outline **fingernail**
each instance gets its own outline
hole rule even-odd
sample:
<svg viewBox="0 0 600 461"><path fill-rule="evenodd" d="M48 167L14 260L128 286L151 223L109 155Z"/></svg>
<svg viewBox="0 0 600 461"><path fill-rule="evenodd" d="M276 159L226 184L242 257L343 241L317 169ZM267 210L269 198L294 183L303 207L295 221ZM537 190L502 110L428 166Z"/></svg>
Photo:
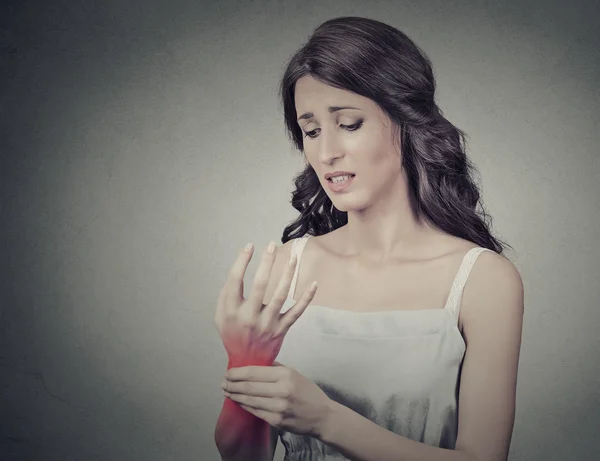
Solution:
<svg viewBox="0 0 600 461"><path fill-rule="evenodd" d="M248 252L252 249L253 245L253 243L249 242L251 243L249 243L244 247L244 251Z"/></svg>
<svg viewBox="0 0 600 461"><path fill-rule="evenodd" d="M274 242L270 242L267 248L268 253L273 253L275 249L275 244Z"/></svg>

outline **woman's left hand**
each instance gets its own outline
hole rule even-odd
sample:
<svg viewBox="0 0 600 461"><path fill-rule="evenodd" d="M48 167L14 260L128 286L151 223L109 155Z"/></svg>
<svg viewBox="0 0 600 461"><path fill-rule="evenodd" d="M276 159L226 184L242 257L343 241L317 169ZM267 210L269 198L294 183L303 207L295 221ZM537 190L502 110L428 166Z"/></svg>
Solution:
<svg viewBox="0 0 600 461"><path fill-rule="evenodd" d="M231 368L226 372L224 393L228 398L238 403L242 408L277 428L297 434L303 434L318 438L331 408L332 400L314 383L295 370L285 366L276 361L270 366L250 366Z"/></svg>

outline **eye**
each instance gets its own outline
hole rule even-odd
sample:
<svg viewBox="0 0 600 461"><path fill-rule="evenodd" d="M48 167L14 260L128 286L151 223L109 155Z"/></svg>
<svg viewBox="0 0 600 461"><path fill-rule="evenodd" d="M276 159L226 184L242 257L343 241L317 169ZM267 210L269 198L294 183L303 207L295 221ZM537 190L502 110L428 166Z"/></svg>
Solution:
<svg viewBox="0 0 600 461"><path fill-rule="evenodd" d="M362 126L363 121L362 120L352 125L341 125L339 126L343 127L349 131L354 131L358 129Z"/></svg>
<svg viewBox="0 0 600 461"><path fill-rule="evenodd" d="M352 125L342 125L342 124L339 126L348 131L355 131L359 129L362 125L363 121L361 119L360 121ZM305 137L315 138L318 129L316 129L305 133Z"/></svg>

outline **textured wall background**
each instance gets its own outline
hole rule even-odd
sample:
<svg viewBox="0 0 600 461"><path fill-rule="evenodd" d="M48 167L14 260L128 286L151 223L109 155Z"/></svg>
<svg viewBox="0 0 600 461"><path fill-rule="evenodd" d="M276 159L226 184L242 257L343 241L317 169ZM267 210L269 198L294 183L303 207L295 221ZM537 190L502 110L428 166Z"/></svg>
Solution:
<svg viewBox="0 0 600 461"><path fill-rule="evenodd" d="M226 354L212 321L219 290L239 248L251 240L261 252L270 239L277 240L296 212L289 203L293 177L303 165L286 138L275 88L286 60L322 21L338 16L357 15L382 20L406 32L431 57L438 81L438 101L446 117L470 135L469 154L481 173L484 201L498 235L516 248L508 254L521 272L526 292L526 311L519 376L518 405L510 460L593 460L599 454L600 398L599 386L600 266L599 150L600 8L594 1L415 2L399 1L206 2L180 1L71 1L33 2L4 0L0 9L0 126L1 172L0 459L8 460L218 460L212 434L223 400L219 385L226 366ZM256 269L256 257L249 268L248 285Z"/></svg>

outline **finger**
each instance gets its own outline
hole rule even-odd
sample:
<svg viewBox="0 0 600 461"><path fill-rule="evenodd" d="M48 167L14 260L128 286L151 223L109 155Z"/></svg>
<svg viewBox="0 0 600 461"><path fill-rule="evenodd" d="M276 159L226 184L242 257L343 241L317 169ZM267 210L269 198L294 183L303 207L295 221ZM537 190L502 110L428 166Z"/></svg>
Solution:
<svg viewBox="0 0 600 461"><path fill-rule="evenodd" d="M219 293L217 300L217 308L215 312L215 319L217 319L225 307L225 305L227 301L226 297L227 293L227 277L225 281L225 282L222 286Z"/></svg>
<svg viewBox="0 0 600 461"><path fill-rule="evenodd" d="M281 386L277 380L267 382L252 382L248 381L234 382L226 382L222 392L228 392L234 394L243 394L248 396L261 397L282 397L286 394L281 390Z"/></svg>
<svg viewBox="0 0 600 461"><path fill-rule="evenodd" d="M288 295L297 263L297 255L292 255L292 256L287 264L277 286L269 303L265 308L271 314L279 313Z"/></svg>
<svg viewBox="0 0 600 461"><path fill-rule="evenodd" d="M225 308L232 306L237 306L241 299L243 298L244 278L247 268L252 257L254 248L252 244L250 243L240 251L234 263L231 268L226 281L223 294Z"/></svg>
<svg viewBox="0 0 600 461"><path fill-rule="evenodd" d="M250 382L272 382L277 381L280 375L274 370L272 366L264 365L249 365L247 366L230 368L225 374L226 383L231 382L241 382L245 381Z"/></svg>
<svg viewBox="0 0 600 461"><path fill-rule="evenodd" d="M302 314L305 310L312 300L317 290L317 284L315 280L304 292L300 299L285 313L282 316L280 320L280 327L282 330L281 334L285 335L289 329Z"/></svg>
<svg viewBox="0 0 600 461"><path fill-rule="evenodd" d="M256 408L237 402L236 403L246 411L263 420L270 424L271 426L275 426L277 421L279 420L276 413L271 412Z"/></svg>
<svg viewBox="0 0 600 461"><path fill-rule="evenodd" d="M258 397L235 393L230 393L224 392L224 395L238 403L252 408L254 410L261 410L274 413L281 411L281 407L282 405L279 399L275 398L265 397Z"/></svg>
<svg viewBox="0 0 600 461"><path fill-rule="evenodd" d="M264 251L252 285L251 291L248 298L249 303L255 313L259 313L263 306L262 302L264 298L267 286L277 251L277 246L274 242L270 242L270 245ZM273 252L268 252L270 247Z"/></svg>

